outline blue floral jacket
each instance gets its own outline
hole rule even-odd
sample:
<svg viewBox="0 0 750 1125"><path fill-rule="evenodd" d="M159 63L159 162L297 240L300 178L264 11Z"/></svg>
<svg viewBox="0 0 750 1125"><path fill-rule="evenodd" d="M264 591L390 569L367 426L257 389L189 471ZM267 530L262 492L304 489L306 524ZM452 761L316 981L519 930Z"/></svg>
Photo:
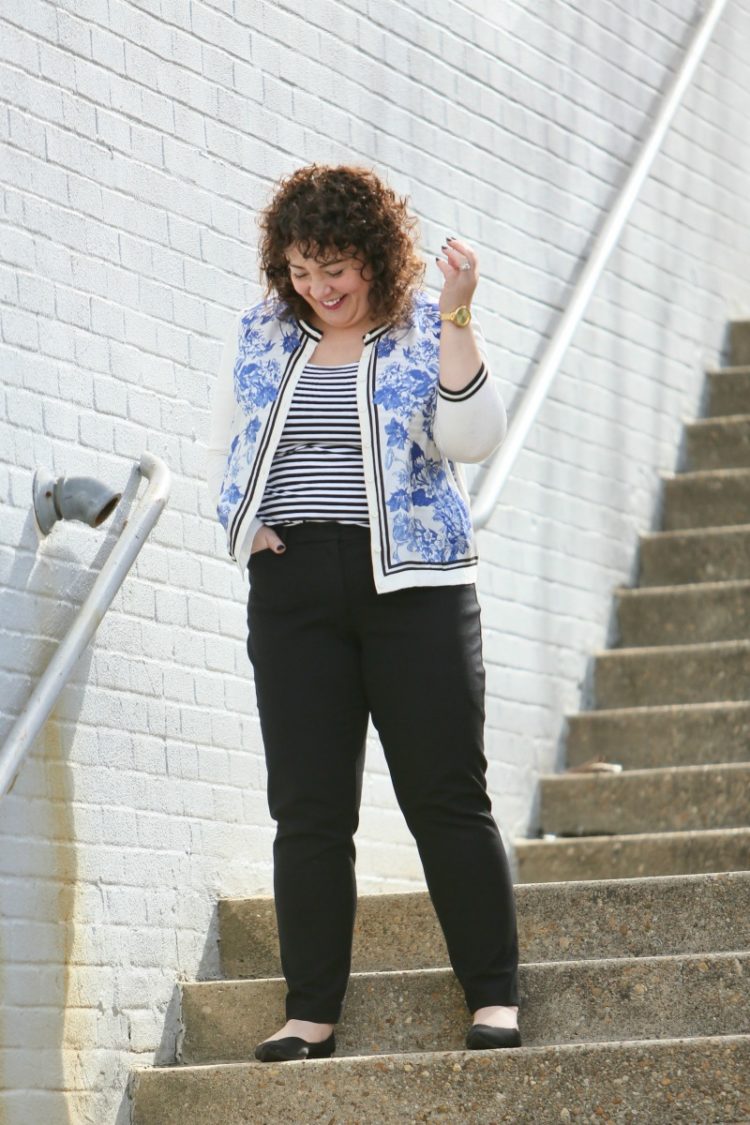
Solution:
<svg viewBox="0 0 750 1125"><path fill-rule="evenodd" d="M357 378L357 393L376 590L383 593L414 585L464 584L475 581L478 558L466 487L459 461L483 461L503 439L507 426L506 411L489 371L482 333L474 318L473 327L483 361L480 370L462 391L453 392L439 384L439 346L441 327L437 303L420 291L415 297L407 326L382 325L366 333ZM226 341L218 384L214 394L209 453L209 482L227 538L228 549L244 576L255 531L262 525L256 514L298 378L323 334L278 302L260 302L240 314Z"/></svg>

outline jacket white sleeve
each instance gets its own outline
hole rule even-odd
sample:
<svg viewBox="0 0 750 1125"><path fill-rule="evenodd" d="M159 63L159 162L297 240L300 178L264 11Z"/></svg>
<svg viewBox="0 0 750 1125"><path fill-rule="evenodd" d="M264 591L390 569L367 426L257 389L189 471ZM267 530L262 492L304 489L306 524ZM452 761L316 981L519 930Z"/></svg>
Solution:
<svg viewBox="0 0 750 1125"><path fill-rule="evenodd" d="M210 424L207 445L207 479L210 499L215 509L218 505L222 480L226 467L231 437L231 427L236 404L233 375L238 345L239 317L235 317L225 338L222 355L217 377L212 391Z"/></svg>
<svg viewBox="0 0 750 1125"><path fill-rule="evenodd" d="M471 463L483 461L500 445L507 431L507 415L503 401L492 377L487 356L484 335L474 318L472 324L482 362L481 367L469 384L459 391L448 390L439 383L433 430L435 443L444 455L453 461Z"/></svg>
<svg viewBox="0 0 750 1125"><path fill-rule="evenodd" d="M218 374L214 384L209 432L207 446L207 479L209 494L214 510L218 508L221 486L226 468L232 433L232 424L237 403L234 388L234 368L238 352L238 344L242 313L233 320L225 339ZM262 523L256 516L250 522L244 534L243 543L251 542Z"/></svg>

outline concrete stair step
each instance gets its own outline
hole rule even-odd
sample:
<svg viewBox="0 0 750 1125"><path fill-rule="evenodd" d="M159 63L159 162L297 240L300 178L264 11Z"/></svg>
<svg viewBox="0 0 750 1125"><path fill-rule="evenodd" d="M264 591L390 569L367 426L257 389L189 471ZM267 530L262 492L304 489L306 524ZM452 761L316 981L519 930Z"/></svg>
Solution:
<svg viewBox="0 0 750 1125"><path fill-rule="evenodd" d="M708 393L708 403L706 414L711 417L729 416L739 414L750 413L750 365L744 364L707 371Z"/></svg>
<svg viewBox="0 0 750 1125"><path fill-rule="evenodd" d="M718 702L588 711L567 716L566 757L569 766L576 766L600 756L622 765L623 770L750 761L750 702Z"/></svg>
<svg viewBox="0 0 750 1125"><path fill-rule="evenodd" d="M464 1051L338 1058L277 1066L259 1063L136 1070L132 1080L133 1125L340 1125L411 1125L426 1121L451 1125L562 1125L573 1122L657 1122L661 1125L717 1125L750 1119L750 1035L555 1046L507 1051Z"/></svg>
<svg viewBox="0 0 750 1125"><path fill-rule="evenodd" d="M718 418L704 418L685 424L685 446L686 458L685 469L690 471L750 467L750 412Z"/></svg>
<svg viewBox="0 0 750 1125"><path fill-rule="evenodd" d="M741 468L681 473L664 479L664 497L663 530L673 530L746 524L750 510L750 469Z"/></svg>
<svg viewBox="0 0 750 1125"><path fill-rule="evenodd" d="M649 1039L738 1034L750 1031L750 952L729 952L526 964L520 970L521 995L519 1021L524 1044L530 1047L554 1043ZM461 990L451 968L355 974L350 977L344 1013L336 1029L337 1055L353 1055L462 1049L470 1020ZM251 1059L254 1045L284 1021L285 980L275 979L192 983L182 985L182 1022L184 1030L179 1061L188 1064L237 1061Z"/></svg>
<svg viewBox="0 0 750 1125"><path fill-rule="evenodd" d="M698 831L706 829L750 827L750 762L648 769L616 774L567 774L542 777L540 781L541 797L540 819L543 831L560 836L592 836L667 831Z"/></svg>
<svg viewBox="0 0 750 1125"><path fill-rule="evenodd" d="M750 640L610 650L597 653L594 675L596 707L607 709L655 705L750 700Z"/></svg>
<svg viewBox="0 0 750 1125"><path fill-rule="evenodd" d="M515 852L519 881L525 883L557 882L568 880L584 880L634 878L653 876L744 871L750 871L750 827L699 831L648 833L611 836L530 840L516 840Z"/></svg>
<svg viewBox="0 0 750 1125"><path fill-rule="evenodd" d="M707 582L684 586L652 587L643 589L619 588L615 591L621 645L626 647L689 644L750 638L750 580L739 581Z"/></svg>
<svg viewBox="0 0 750 1125"><path fill-rule="evenodd" d="M640 535L640 544L638 585L642 588L649 586L672 586L680 584L750 579L750 523L734 527L658 532Z"/></svg>
<svg viewBox="0 0 750 1125"><path fill-rule="evenodd" d="M750 946L750 872L668 878L517 885L515 891L521 959L525 962L570 959L605 958L742 949ZM444 967L450 964L439 924L427 892L361 896L358 902L352 960L355 972ZM225 900L219 902L219 929L222 971L225 978L248 979L281 975L281 969L273 898L267 897L242 900Z"/></svg>
<svg viewBox="0 0 750 1125"><path fill-rule="evenodd" d="M734 365L745 365L750 364L750 320L732 320L729 325L729 346L730 362Z"/></svg>

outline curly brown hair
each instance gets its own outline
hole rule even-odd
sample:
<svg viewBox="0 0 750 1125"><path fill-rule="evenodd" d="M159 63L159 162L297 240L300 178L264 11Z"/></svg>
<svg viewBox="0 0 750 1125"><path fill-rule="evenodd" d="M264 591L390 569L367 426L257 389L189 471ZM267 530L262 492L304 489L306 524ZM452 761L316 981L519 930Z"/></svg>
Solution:
<svg viewBox="0 0 750 1125"><path fill-rule="evenodd" d="M278 182L271 201L258 217L261 236L259 247L259 266L267 300L275 293L296 317L309 318L311 307L295 290L291 281L286 253L290 246L297 245L304 257L312 257L322 263L343 252L363 262L363 277L371 282L369 301L372 317L391 323L399 323L408 319L413 294L422 281L426 267L415 249L419 232L418 219L408 211L406 197L400 197L369 168L348 165L330 166L313 163L298 169Z"/></svg>

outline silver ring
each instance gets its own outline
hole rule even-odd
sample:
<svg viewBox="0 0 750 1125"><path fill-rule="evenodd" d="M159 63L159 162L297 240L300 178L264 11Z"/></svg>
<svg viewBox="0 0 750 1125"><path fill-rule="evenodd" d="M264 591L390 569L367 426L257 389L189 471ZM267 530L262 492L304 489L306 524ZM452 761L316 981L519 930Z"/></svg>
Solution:
<svg viewBox="0 0 750 1125"><path fill-rule="evenodd" d="M471 269L471 263L467 260L461 265L460 270L463 271L467 271Z"/></svg>

